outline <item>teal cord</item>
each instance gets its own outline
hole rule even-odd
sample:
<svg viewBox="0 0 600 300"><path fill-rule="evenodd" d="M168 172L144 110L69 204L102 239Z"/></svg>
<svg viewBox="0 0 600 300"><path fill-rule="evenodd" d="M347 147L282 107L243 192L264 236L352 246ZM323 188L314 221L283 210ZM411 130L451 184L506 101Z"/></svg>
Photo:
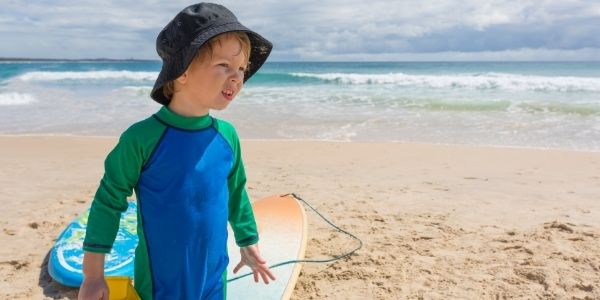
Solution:
<svg viewBox="0 0 600 300"><path fill-rule="evenodd" d="M290 260L275 264L269 267L271 269L285 265L293 263L326 263L342 259L349 256L353 254L357 251L362 248L363 242L359 238L352 234L340 228L331 222L320 213L308 203L294 193L282 195L280 196L284 197L290 195L297 199L305 204L325 221L330 225L339 231L351 237L359 242L359 246L353 250L349 252L339 256L334 256L330 259L320 260ZM252 273L247 273L227 280L228 283L239 279L254 274Z"/></svg>

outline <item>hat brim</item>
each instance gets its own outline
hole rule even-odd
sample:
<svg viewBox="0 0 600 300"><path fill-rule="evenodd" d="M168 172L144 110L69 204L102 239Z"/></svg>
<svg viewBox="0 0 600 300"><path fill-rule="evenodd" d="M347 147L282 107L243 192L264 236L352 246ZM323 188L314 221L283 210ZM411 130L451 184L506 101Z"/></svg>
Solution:
<svg viewBox="0 0 600 300"><path fill-rule="evenodd" d="M188 47L183 48L177 56L172 61L164 62L153 88L151 92L151 98L161 104L166 105L170 104L170 99L166 98L163 92L163 85L175 79L183 74L197 53L199 48L212 38L220 34L228 32L243 32L247 33L251 44L249 65L244 78L244 83L257 72L267 59L272 49L272 43L267 40L255 32L237 22L233 22L214 27L204 32L195 38Z"/></svg>

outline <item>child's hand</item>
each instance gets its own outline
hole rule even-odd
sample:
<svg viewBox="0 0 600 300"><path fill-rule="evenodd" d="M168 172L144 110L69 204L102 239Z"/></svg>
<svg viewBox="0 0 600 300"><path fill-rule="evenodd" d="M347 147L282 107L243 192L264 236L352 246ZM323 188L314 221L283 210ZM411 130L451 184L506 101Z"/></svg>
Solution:
<svg viewBox="0 0 600 300"><path fill-rule="evenodd" d="M109 291L108 292L108 287L103 277L93 278L94 279L86 277L81 285L78 295L78 300L86 300L91 299L96 300L100 299L105 300L109 299L108 295Z"/></svg>
<svg viewBox="0 0 600 300"><path fill-rule="evenodd" d="M272 273L268 267L265 260L260 256L258 245L254 244L249 246L240 248L241 260L234 269L233 272L234 274L245 265L249 266L252 270L254 274L254 281L259 282L258 276L261 276L265 284L269 284L269 278L272 280L276 280L275 276Z"/></svg>

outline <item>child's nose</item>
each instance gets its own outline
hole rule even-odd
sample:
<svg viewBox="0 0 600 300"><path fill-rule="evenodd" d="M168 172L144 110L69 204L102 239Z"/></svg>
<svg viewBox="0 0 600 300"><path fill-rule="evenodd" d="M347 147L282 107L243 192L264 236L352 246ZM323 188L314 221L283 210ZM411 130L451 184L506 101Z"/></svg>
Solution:
<svg viewBox="0 0 600 300"><path fill-rule="evenodd" d="M236 71L238 72L234 72L234 73L231 77L231 81L237 83L241 83L243 81L244 77L244 72L242 71Z"/></svg>

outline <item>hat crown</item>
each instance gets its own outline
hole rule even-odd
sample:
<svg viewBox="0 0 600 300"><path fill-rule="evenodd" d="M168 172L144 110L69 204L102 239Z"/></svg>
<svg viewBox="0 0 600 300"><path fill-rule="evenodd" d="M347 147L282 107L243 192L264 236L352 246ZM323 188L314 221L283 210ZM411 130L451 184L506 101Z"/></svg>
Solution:
<svg viewBox="0 0 600 300"><path fill-rule="evenodd" d="M163 60L170 60L177 52L186 47L199 35L217 26L233 22L237 22L235 15L224 6L212 3L200 3L186 7L171 20L159 34L156 43L156 48L159 55Z"/></svg>

